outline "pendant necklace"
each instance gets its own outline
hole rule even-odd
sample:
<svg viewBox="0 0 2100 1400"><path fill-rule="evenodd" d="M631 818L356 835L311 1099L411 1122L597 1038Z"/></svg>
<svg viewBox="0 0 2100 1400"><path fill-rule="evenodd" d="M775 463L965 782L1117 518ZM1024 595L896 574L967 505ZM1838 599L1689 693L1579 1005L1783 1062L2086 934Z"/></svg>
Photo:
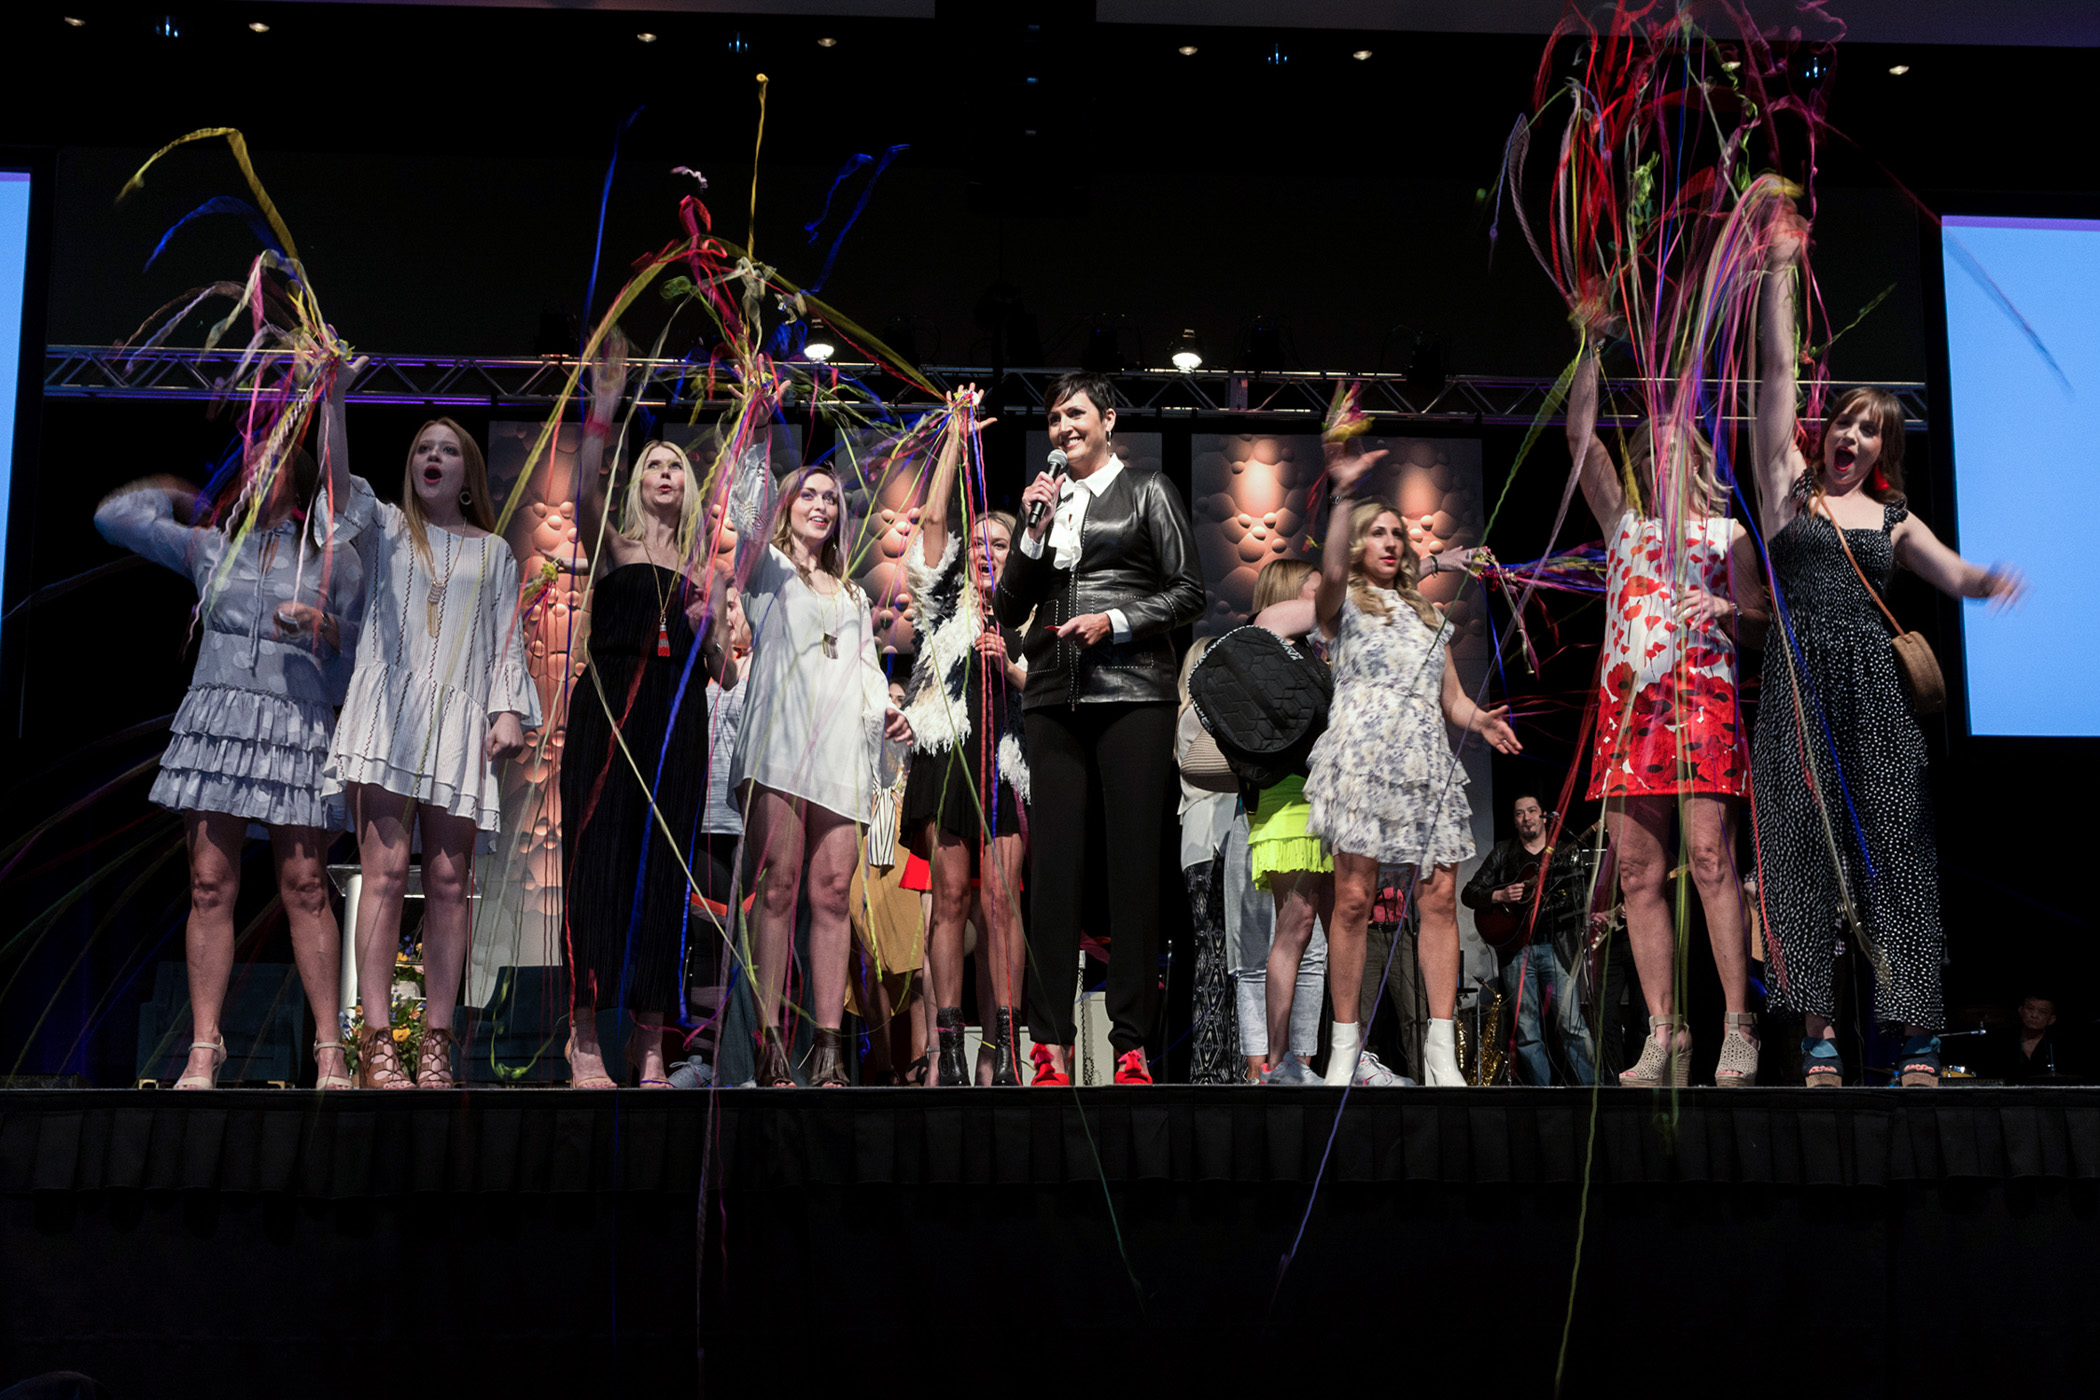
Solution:
<svg viewBox="0 0 2100 1400"><path fill-rule="evenodd" d="M456 553L453 547L453 537L450 532L440 531L446 538L447 563L443 578L434 577L426 599L426 630L432 638L438 637L443 614L445 597L448 585L459 556L463 551L463 542Z"/></svg>

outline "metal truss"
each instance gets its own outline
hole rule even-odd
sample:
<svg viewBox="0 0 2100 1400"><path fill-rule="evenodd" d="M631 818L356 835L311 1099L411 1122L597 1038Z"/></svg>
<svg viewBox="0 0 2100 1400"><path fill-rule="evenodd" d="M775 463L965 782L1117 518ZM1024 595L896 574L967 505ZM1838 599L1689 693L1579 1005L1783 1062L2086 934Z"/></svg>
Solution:
<svg viewBox="0 0 2100 1400"><path fill-rule="evenodd" d="M1363 409L1375 418L1424 423L1518 426L1560 419L1550 379L1457 375L1436 384L1413 383L1407 375L1300 372L1257 374L1220 370L1134 370L1116 375L1128 418L1250 419L1280 424L1320 422L1338 383L1361 381ZM376 355L348 397L355 402L546 411L563 393L577 364L571 357L456 357ZM59 399L200 400L226 394L241 351L162 348L141 352L99 347L53 346L46 353L43 394ZM718 377L711 393L705 364L639 359L629 363L646 404L656 409L726 407L730 402ZM1008 409L1039 409L1056 369L1007 369L999 388ZM923 393L860 363L828 366L906 409L927 403ZM1608 381L1605 424L1629 424L1641 417L1638 381ZM998 376L991 367L923 367L926 380L945 391L970 381L989 387ZM1904 406L1909 429L1923 429L1929 416L1924 384L1885 383Z"/></svg>

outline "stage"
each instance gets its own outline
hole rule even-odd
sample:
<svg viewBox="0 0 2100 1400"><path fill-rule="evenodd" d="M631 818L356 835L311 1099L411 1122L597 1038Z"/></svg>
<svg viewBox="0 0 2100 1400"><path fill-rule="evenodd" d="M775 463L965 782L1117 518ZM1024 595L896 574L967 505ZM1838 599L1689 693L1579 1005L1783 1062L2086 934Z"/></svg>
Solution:
<svg viewBox="0 0 2100 1400"><path fill-rule="evenodd" d="M883 1392L906 1385L910 1357L929 1352L968 1394L983 1360L1075 1383L1103 1364L1133 1384L1331 1374L1470 1385L1487 1394L1548 1394L1583 1222L1567 1392L1647 1388L1628 1367L1646 1355L1704 1394L1801 1389L1919 1395L2016 1376L2073 1381L2100 1358L2085 1282L2100 1241L2100 1091L1695 1090L1669 1097L1610 1091L1599 1098L1586 1220L1582 1202L1592 1097L1572 1090L1357 1091L1336 1129L1332 1091L1160 1087L1143 1090L603 1092L489 1090L443 1093L12 1091L0 1094L0 1177L9 1304L0 1315L0 1382L63 1367L96 1374L120 1396L346 1395L467 1385L483 1396L651 1386L653 1394L743 1395L759 1384L822 1382ZM1295 1259L1277 1279L1317 1177L1322 1180Z"/></svg>

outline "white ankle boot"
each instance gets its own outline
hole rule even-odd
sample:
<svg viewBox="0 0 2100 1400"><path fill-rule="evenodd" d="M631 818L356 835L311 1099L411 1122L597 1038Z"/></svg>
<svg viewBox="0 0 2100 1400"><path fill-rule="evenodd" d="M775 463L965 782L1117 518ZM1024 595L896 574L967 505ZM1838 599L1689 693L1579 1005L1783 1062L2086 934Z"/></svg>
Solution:
<svg viewBox="0 0 2100 1400"><path fill-rule="evenodd" d="M1455 1051L1455 1029L1453 1020L1430 1019L1427 1023L1423 1052L1425 1083L1432 1087L1466 1087L1466 1081L1458 1066Z"/></svg>
<svg viewBox="0 0 2100 1400"><path fill-rule="evenodd" d="M1324 1084L1334 1087L1348 1086L1356 1066L1360 1044L1360 1025L1356 1023L1331 1022L1329 1062L1324 1078Z"/></svg>

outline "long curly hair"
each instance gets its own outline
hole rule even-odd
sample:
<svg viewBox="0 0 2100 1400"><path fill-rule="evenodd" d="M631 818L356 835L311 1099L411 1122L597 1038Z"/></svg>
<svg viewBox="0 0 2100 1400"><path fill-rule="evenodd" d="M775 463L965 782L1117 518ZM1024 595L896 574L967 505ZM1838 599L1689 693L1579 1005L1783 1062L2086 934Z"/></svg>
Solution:
<svg viewBox="0 0 2100 1400"><path fill-rule="evenodd" d="M775 524L771 539L773 545L793 559L791 511L803 488L812 477L820 476L832 481L839 497L839 504L827 534L817 553L816 567L838 579L850 590L857 588L847 572L843 539L845 508L845 485L834 472L822 465L811 465L794 474L782 489L775 510Z"/></svg>
<svg viewBox="0 0 2100 1400"><path fill-rule="evenodd" d="M1412 546L1405 538L1405 522L1396 508L1378 501L1358 503L1350 518L1349 587L1351 599L1362 612L1381 618L1388 617L1387 606L1363 566L1370 530L1380 516L1390 514L1400 525L1403 536L1393 588L1426 626L1434 630L1441 628L1444 619L1421 595L1418 588L1417 564Z"/></svg>

